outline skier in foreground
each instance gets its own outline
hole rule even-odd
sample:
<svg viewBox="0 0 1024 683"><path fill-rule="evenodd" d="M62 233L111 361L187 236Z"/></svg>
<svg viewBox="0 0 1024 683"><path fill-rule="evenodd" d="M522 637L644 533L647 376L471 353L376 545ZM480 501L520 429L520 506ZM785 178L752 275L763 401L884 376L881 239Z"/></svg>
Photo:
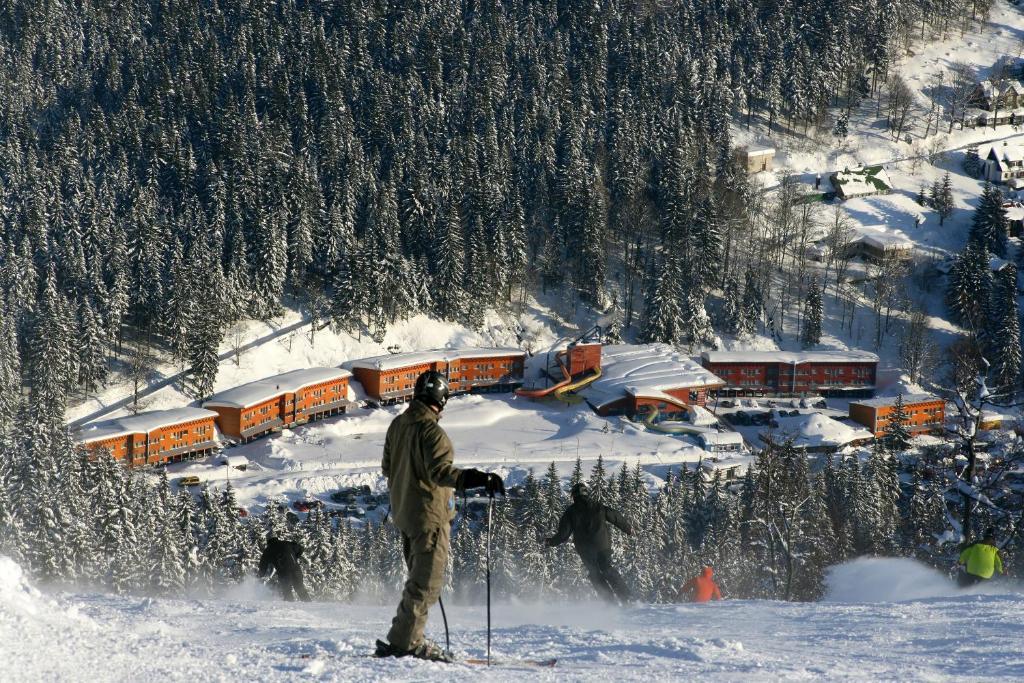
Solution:
<svg viewBox="0 0 1024 683"><path fill-rule="evenodd" d="M711 600L721 600L723 599L719 588L713 579L713 569L709 566L705 566L701 574L690 579L682 586L682 594L687 595L690 602L700 603L707 602Z"/></svg>
<svg viewBox="0 0 1024 683"><path fill-rule="evenodd" d="M408 578L386 642L377 640L376 656L409 656L436 661L451 661L451 655L423 636L429 609L439 598L443 586L450 545L450 525L454 515L453 489L463 490L485 486L489 495L505 494L501 476L472 469L458 469L453 466L453 446L438 421L450 393L448 383L441 373L429 370L418 377L414 390L414 398L406 410L392 421L386 436L382 466L389 487L392 519L402 534L404 556L408 567Z"/></svg>
<svg viewBox="0 0 1024 683"><path fill-rule="evenodd" d="M272 567L277 577L279 590L286 601L294 601L296 593L302 601L309 602L311 599L304 586L301 567L298 563L298 558L302 555L303 547L294 541L285 541L269 535L267 539L267 545L260 559L258 571L258 577L265 577Z"/></svg>
<svg viewBox="0 0 1024 683"><path fill-rule="evenodd" d="M577 483L571 493L573 501L562 516L557 533L544 541L549 548L562 544L572 535L574 545L588 572L591 583L602 598L610 602L630 603L632 597L620 574L611 564L611 538L608 526L609 522L628 535L633 534L630 525L620 513L591 498L584 483Z"/></svg>
<svg viewBox="0 0 1024 683"><path fill-rule="evenodd" d="M1005 573L995 538L995 527L988 527L980 541L972 544L963 550L959 557L958 564L963 566L959 575L959 587L967 587L990 579L996 572Z"/></svg>

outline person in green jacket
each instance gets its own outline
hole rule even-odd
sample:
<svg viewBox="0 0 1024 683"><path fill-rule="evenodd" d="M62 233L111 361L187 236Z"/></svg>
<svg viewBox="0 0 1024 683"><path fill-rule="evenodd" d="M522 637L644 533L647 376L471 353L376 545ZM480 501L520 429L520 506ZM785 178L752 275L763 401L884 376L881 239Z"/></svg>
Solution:
<svg viewBox="0 0 1024 683"><path fill-rule="evenodd" d="M990 579L997 572L1004 573L1002 562L995 540L995 527L989 527L985 532L981 541L972 544L963 550L959 558L959 564L963 566L959 576L959 583L962 588Z"/></svg>
<svg viewBox="0 0 1024 683"><path fill-rule="evenodd" d="M453 464L453 445L438 421L450 394L447 380L440 372L428 371L418 377L409 407L390 424L386 437L382 463L383 474L388 480L392 520L401 533L408 578L386 642L377 640L376 656L408 656L437 661L450 661L450 656L434 643L423 637L429 609L440 597L450 546L450 524L454 517L454 491L484 487L491 496L505 493L503 481L499 475L472 469L458 469Z"/></svg>

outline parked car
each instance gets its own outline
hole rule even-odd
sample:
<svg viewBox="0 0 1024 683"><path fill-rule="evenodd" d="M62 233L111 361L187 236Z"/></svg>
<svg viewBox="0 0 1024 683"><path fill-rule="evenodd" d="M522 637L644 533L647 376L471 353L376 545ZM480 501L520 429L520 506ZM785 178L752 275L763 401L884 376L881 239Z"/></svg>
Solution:
<svg viewBox="0 0 1024 683"><path fill-rule="evenodd" d="M201 479L197 476L192 475L183 477L177 480L177 483L179 487L183 486L188 487L201 485Z"/></svg>
<svg viewBox="0 0 1024 683"><path fill-rule="evenodd" d="M339 504L352 503L360 496L368 496L372 495L372 491L369 485L360 485L362 486L343 487L331 493L330 497L331 501Z"/></svg>
<svg viewBox="0 0 1024 683"><path fill-rule="evenodd" d="M717 406L724 408L731 408L735 406L735 404L732 400L728 399L723 399L717 402Z"/></svg>
<svg viewBox="0 0 1024 683"><path fill-rule="evenodd" d="M295 510L299 512L308 512L313 509L317 509L323 507L323 502L319 500L314 499L310 500L295 501L292 505Z"/></svg>
<svg viewBox="0 0 1024 683"><path fill-rule="evenodd" d="M741 410L733 414L731 418L732 422L739 425L750 425L752 422L751 416L746 412Z"/></svg>

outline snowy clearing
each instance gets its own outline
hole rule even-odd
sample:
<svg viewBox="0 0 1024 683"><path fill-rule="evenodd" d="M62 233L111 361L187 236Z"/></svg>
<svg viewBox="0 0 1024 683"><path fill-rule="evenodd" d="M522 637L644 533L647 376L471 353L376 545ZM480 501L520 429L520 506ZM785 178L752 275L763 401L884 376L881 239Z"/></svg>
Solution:
<svg viewBox="0 0 1024 683"><path fill-rule="evenodd" d="M513 484L520 483L531 467L539 477L550 462L555 462L563 478L569 476L578 454L587 472L600 455L608 471L615 472L624 464L633 467L638 461L653 485L660 483L670 469L678 471L684 462L692 470L700 460L710 461L713 457L697 445L696 437L657 433L623 419L598 417L584 404L567 405L556 401L535 401L506 394L456 396L450 401L440 421L454 444L458 467L472 466L496 470ZM217 465L221 457L167 466L171 479L191 474L218 486L230 479L240 505L262 507L270 497L309 498L319 497L329 504L328 495L337 488L365 484L382 491L386 489L380 466L385 434L392 419L406 408L403 404L380 409L357 409L349 413L226 450L225 454L244 456L253 465L244 473ZM721 461L745 466L753 459L746 453L720 455Z"/></svg>
<svg viewBox="0 0 1024 683"><path fill-rule="evenodd" d="M528 678L532 680L688 680L710 676L715 680L841 679L848 680L947 680L1018 679L1024 676L1024 659L1019 646L1024 629L1019 617L1024 601L1018 587L1006 586L996 594L963 593L935 573L909 560L859 560L836 569L836 575L849 584L842 598L859 597L859 601L809 604L743 600L699 605L645 605L621 609L595 604L515 604L500 595L494 606L493 654L498 658L559 658L555 669L503 666L450 665L369 657L375 639L385 634L394 606L332 603L297 604L276 602L266 588L251 581L218 598L172 600L79 593L46 596L26 585L15 563L0 557L0 642L5 643L6 680L131 681L147 680L378 681ZM481 606L448 605L454 648L460 656L483 657L485 650L485 612ZM929 597L901 602L867 602L862 598L891 599L884 586L896 576L930 587ZM436 608L427 634L443 643L443 632Z"/></svg>

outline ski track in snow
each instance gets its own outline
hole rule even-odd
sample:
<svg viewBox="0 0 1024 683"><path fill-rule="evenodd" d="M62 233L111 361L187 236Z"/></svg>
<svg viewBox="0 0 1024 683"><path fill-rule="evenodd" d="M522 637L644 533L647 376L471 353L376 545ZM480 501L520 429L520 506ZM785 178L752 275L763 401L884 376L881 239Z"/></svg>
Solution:
<svg viewBox="0 0 1024 683"><path fill-rule="evenodd" d="M451 680L473 677L482 680L690 680L699 676L722 680L938 680L1021 679L1024 675L1022 595L1013 584L1005 584L1013 593L979 594L959 592L940 576L935 597L905 602L794 603L742 600L696 605L643 605L619 609L595 603L515 604L500 600L493 605L493 655L498 659L558 657L556 668L544 669L513 664L491 667L371 658L374 639L384 636L394 610L392 605L328 603L281 603L252 579L217 598L161 599L64 592L51 599L26 586L12 588L0 571L0 637L6 668L0 680L136 681L147 680L372 681ZM450 604L453 647L460 656L484 657L485 611L480 605ZM858 560L840 568L843 580L860 575L859 591L881 586L893 572L904 571L927 583L939 576L908 560ZM443 643L440 617L434 609L427 634Z"/></svg>

